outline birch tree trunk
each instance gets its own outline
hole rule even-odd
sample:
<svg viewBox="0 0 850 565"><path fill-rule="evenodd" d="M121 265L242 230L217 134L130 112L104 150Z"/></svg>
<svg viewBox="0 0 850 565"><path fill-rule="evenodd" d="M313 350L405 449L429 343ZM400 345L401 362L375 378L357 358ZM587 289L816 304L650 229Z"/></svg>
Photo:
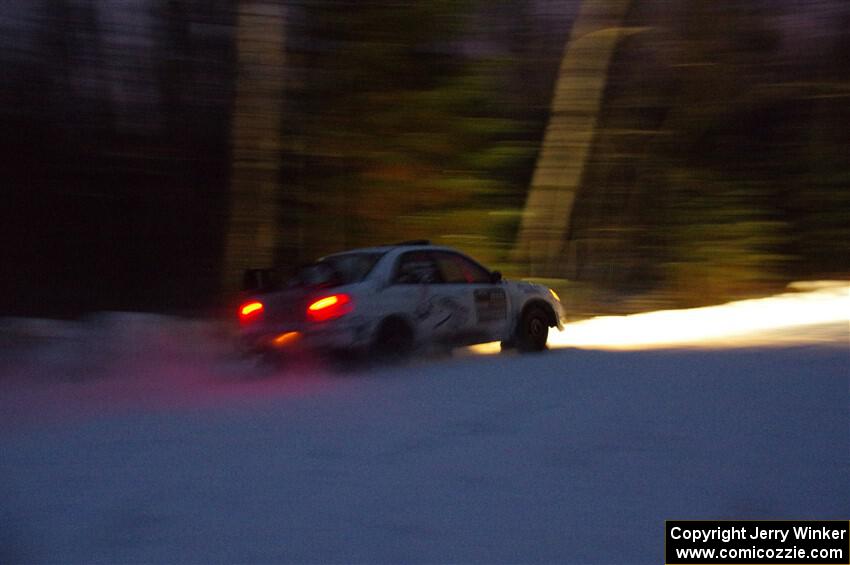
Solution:
<svg viewBox="0 0 850 565"><path fill-rule="evenodd" d="M277 0L244 0L238 3L237 44L238 59L236 93L232 129L232 160L229 217L226 234L223 270L223 290L229 293L239 288L245 268L272 266L278 238L282 92L284 71L284 39L286 16L284 7Z"/></svg>
<svg viewBox="0 0 850 565"><path fill-rule="evenodd" d="M541 277L557 277L563 271L564 251L569 233L571 216L577 192L580 187L592 146L611 61L620 39L630 31L622 26L631 0L584 0L565 48L551 105L549 121L535 168L512 257L514 262L525 268L527 275Z"/></svg>

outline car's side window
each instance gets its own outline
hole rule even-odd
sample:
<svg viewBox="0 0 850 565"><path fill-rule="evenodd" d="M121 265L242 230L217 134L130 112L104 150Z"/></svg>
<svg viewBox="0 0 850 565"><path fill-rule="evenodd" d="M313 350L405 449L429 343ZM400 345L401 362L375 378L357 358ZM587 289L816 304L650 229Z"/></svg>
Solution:
<svg viewBox="0 0 850 565"><path fill-rule="evenodd" d="M444 282L458 284L485 284L491 282L491 276L490 272L464 256L455 253L438 251L434 253L436 261Z"/></svg>
<svg viewBox="0 0 850 565"><path fill-rule="evenodd" d="M430 253L423 251L412 251L401 254L392 282L395 284L434 284L443 282L433 258Z"/></svg>

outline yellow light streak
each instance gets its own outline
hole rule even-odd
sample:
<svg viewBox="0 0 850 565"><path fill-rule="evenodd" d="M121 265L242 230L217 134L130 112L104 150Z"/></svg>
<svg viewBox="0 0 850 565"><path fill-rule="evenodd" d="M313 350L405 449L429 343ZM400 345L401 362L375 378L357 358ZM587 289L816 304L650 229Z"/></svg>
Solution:
<svg viewBox="0 0 850 565"><path fill-rule="evenodd" d="M338 303L340 299L337 295L333 295L318 300L311 304L308 308L309 310L314 311L320 310L334 305Z"/></svg>
<svg viewBox="0 0 850 565"><path fill-rule="evenodd" d="M738 301L720 305L700 308L657 311L624 316L604 316L566 324L562 332L550 331L548 348L637 349L730 345L735 346L750 346L775 343L788 344L843 340L850 346L850 284L846 281L822 281L815 283L795 284L791 288L812 289L806 292L791 292L765 298ZM484 354L494 353L501 350L496 342L473 347L474 352ZM810 328L830 324L838 331L818 332Z"/></svg>
<svg viewBox="0 0 850 565"><path fill-rule="evenodd" d="M283 347L292 343L298 340L301 336L300 332L294 331L283 333L275 337L272 341L273 345L277 347Z"/></svg>

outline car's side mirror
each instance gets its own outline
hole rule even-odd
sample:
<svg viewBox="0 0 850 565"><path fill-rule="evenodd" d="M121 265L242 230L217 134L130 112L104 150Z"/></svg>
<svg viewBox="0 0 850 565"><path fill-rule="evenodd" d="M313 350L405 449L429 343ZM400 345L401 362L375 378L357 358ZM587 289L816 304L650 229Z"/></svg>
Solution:
<svg viewBox="0 0 850 565"><path fill-rule="evenodd" d="M491 283L497 283L501 281L502 279L502 275L500 271L493 271L492 273L491 271L490 279Z"/></svg>

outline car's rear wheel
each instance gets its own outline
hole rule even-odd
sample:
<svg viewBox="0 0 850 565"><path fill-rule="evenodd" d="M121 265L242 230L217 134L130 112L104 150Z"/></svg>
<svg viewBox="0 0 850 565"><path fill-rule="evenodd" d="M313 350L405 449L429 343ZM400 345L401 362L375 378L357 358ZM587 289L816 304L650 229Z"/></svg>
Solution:
<svg viewBox="0 0 850 565"><path fill-rule="evenodd" d="M549 318L544 310L537 306L531 306L523 312L518 328L516 345L520 352L537 352L545 350L548 337L549 325Z"/></svg>
<svg viewBox="0 0 850 565"><path fill-rule="evenodd" d="M413 346L413 332L409 325L403 320L399 318L388 318L382 322L377 332L373 345L373 351L376 356L382 359L393 360L398 360L406 358L412 352Z"/></svg>

